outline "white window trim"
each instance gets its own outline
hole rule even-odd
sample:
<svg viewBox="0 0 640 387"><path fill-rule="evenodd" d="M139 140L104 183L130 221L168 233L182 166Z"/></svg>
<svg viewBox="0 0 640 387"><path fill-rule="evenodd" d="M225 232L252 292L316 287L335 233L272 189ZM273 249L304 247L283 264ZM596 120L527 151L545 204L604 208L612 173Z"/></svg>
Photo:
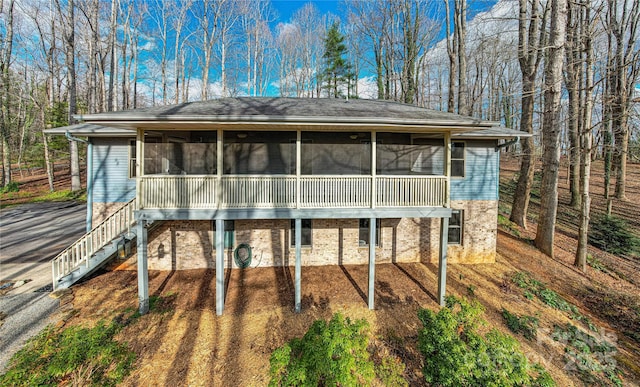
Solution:
<svg viewBox="0 0 640 387"><path fill-rule="evenodd" d="M460 224L458 225L453 225L452 226L450 222L449 225L447 232L448 232L453 229L455 229L459 230L460 237L459 238L459 242L452 242L448 239L447 245L457 245L462 246L464 242L464 210L460 209L452 209L452 212L459 212L460 216Z"/></svg>
<svg viewBox="0 0 640 387"><path fill-rule="evenodd" d="M466 141L461 141L457 140L455 141L451 141L451 144L458 143L463 145L463 157L461 158L453 158L453 154L452 154L450 159L452 164L454 160L462 160L463 166L463 174L460 176L455 176L451 175L452 180L453 179L464 179L466 176L466 155L467 145Z"/></svg>
<svg viewBox="0 0 640 387"><path fill-rule="evenodd" d="M311 243L307 245L303 244L301 244L301 248L306 249L311 249L313 246L313 219L301 219L304 220L308 220L310 221ZM291 248L295 248L295 232L294 228L295 226L290 225L289 230L290 236L290 240L289 247ZM296 221L293 219L291 219L290 223Z"/></svg>

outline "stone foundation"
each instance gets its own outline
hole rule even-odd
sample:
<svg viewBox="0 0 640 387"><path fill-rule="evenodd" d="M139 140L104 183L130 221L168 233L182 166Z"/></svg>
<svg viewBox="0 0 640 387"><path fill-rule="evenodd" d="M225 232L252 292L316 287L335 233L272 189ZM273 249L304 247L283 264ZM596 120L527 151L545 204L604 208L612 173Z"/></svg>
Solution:
<svg viewBox="0 0 640 387"><path fill-rule="evenodd" d="M448 263L476 264L481 263L494 263L496 258L497 219L498 213L498 201L451 201L451 209L459 209L464 211L464 217L462 245L448 245ZM432 249L428 260L433 263L438 263L438 254L439 245L437 244L440 233L440 219L430 219L432 223Z"/></svg>
<svg viewBox="0 0 640 387"><path fill-rule="evenodd" d="M148 264L150 270L178 270L215 267L215 242L214 221L164 221L148 234ZM376 248L376 263L400 262L438 262L440 226L440 219L418 218L381 219L381 243ZM359 219L313 219L312 224L312 246L302 246L302 266L365 264L369 261L369 247L359 245ZM464 210L463 244L448 246L448 263L495 263L497 222L497 201L460 201L452 203L452 208ZM295 249L292 245L292 236L289 219L267 220L235 220L234 225L234 248L243 243L251 245L252 255L251 267L293 266L295 262ZM225 267L237 267L234 261L232 249L225 249ZM135 268L135 255L122 263L121 268Z"/></svg>

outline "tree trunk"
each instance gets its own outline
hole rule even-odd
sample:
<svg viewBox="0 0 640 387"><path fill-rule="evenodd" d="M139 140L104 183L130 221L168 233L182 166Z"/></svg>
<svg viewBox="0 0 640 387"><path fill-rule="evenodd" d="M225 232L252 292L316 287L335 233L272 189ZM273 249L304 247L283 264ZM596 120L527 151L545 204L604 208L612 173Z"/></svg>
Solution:
<svg viewBox="0 0 640 387"><path fill-rule="evenodd" d="M527 230L527 215L530 198L530 194L534 179L535 149L533 138L529 137L525 137L521 139L522 151L522 157L519 176L514 195L511 212L510 220ZM534 85L535 81L529 77L525 78L523 74L522 112L521 115L521 131L533 134L534 94Z"/></svg>
<svg viewBox="0 0 640 387"><path fill-rule="evenodd" d="M567 41L565 53L566 59L566 74L565 78L569 101L568 106L567 128L570 146L569 153L569 187L571 195L570 206L574 208L578 208L580 204L580 172L581 164L580 160L581 146L579 137L580 105L580 86L579 81L582 65L581 54L582 50L581 45L581 38L579 28L580 23L579 20L580 16L578 6L570 2L568 7L567 24Z"/></svg>
<svg viewBox="0 0 640 387"><path fill-rule="evenodd" d="M457 40L455 30L453 38L451 38L450 28L451 24L451 17L449 0L445 0L445 10L446 14L445 23L445 27L447 47L447 52L449 60L449 76L448 89L447 112L453 113L455 109L455 94L457 67Z"/></svg>
<svg viewBox="0 0 640 387"><path fill-rule="evenodd" d="M455 0L455 24L454 28L457 41L458 79L458 113L464 115L470 115L471 113L469 106L469 95L467 87L467 75L466 48L465 42L466 38L466 0Z"/></svg>
<svg viewBox="0 0 640 387"><path fill-rule="evenodd" d="M7 6L6 23L6 33L4 49L2 55L0 64L1 68L2 86L0 102L1 102L0 113L0 135L2 138L2 161L3 167L2 182L2 187L7 186L11 181L11 158L9 118L10 110L10 77L9 68L11 61L13 38L13 21L14 1L11 0Z"/></svg>
<svg viewBox="0 0 640 387"><path fill-rule="evenodd" d="M107 98L107 111L114 111L114 84L116 75L115 72L115 62L116 50L115 46L116 40L117 15L116 0L112 0L111 7L111 14L109 42L110 50L110 65L109 82Z"/></svg>
<svg viewBox="0 0 640 387"><path fill-rule="evenodd" d="M562 72L566 25L567 0L552 1L551 10L551 20L549 45L545 67L544 96L544 113L542 129L544 147L542 161L543 172L541 186L541 206L535 240L535 245L544 253L552 257L554 256L554 237L558 200L558 178L560 154L560 136L561 128L560 113L561 109L560 100L562 89Z"/></svg>
<svg viewBox="0 0 640 387"><path fill-rule="evenodd" d="M580 140L582 152L580 175L580 191L581 195L578 243L574 264L584 272L586 270L588 251L588 233L590 217L590 206L591 202L590 191L591 155L592 151L593 135L591 125L591 121L593 106L593 72L592 29L590 13L591 4L591 0L586 0L581 3L584 15L582 25L585 31L584 35L584 51L586 55L585 62L585 72L584 76L585 86L582 120L583 122Z"/></svg>
<svg viewBox="0 0 640 387"><path fill-rule="evenodd" d="M522 76L521 121L520 130L526 133L533 134L533 124L535 101L535 84L536 76L542 56L542 49L546 40L546 8L541 15L542 5L537 1L532 4L528 24L528 0L519 0L519 7L518 58ZM522 148L522 157L519 176L512 205L510 220L523 228L527 229L527 214L530 198L530 194L534 179L535 149L532 137L526 137L521 140Z"/></svg>
<svg viewBox="0 0 640 387"><path fill-rule="evenodd" d="M56 0L57 7L60 20L64 20L64 30L63 35L65 43L65 60L67 68L67 76L68 82L67 86L68 106L68 124L72 126L75 122L74 116L76 113L76 105L77 95L75 61L75 7L74 0L68 0L66 12L64 12L59 1ZM70 156L71 190L74 192L81 190L80 170L78 149L78 145L76 141L70 141Z"/></svg>

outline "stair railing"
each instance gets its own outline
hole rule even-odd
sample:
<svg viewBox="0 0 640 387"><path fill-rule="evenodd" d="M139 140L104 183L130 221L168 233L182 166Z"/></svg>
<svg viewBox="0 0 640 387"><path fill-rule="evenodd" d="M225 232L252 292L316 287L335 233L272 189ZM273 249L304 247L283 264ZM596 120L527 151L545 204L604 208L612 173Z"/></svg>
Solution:
<svg viewBox="0 0 640 387"><path fill-rule="evenodd" d="M91 256L125 232L130 232L131 228L135 223L134 211L138 209L135 197L109 216L87 233L55 257L52 261L52 267L53 285L54 291L59 280L84 265L88 268Z"/></svg>

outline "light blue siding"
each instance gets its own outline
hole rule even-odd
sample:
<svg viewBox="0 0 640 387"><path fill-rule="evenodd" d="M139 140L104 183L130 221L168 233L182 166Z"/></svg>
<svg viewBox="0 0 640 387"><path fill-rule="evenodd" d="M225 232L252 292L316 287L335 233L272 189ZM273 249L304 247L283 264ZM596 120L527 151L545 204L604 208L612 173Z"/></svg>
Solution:
<svg viewBox="0 0 640 387"><path fill-rule="evenodd" d="M451 178L451 200L498 200L499 178L499 152L495 152L496 141L477 141L465 140L465 178Z"/></svg>
<svg viewBox="0 0 640 387"><path fill-rule="evenodd" d="M93 180L94 184L93 189L93 203L102 203L126 202L135 197L135 190L136 186L135 179L129 179L129 172L128 168L129 158L129 145L130 139L122 138L93 138Z"/></svg>

